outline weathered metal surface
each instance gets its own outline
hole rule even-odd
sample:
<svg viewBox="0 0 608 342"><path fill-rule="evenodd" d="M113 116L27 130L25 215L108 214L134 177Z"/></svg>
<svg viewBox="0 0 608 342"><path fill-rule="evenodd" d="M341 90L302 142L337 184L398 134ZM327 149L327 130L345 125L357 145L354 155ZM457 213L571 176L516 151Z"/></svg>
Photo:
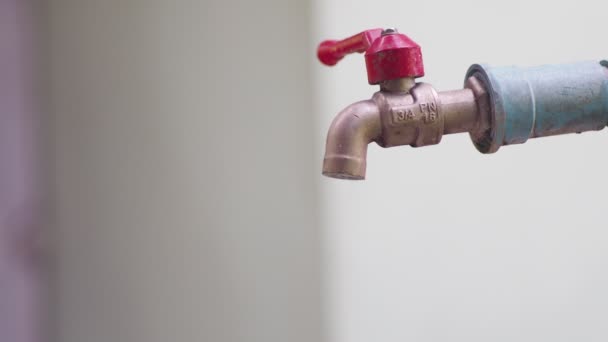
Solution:
<svg viewBox="0 0 608 342"><path fill-rule="evenodd" d="M378 84L387 80L393 80L401 78L414 78L424 76L424 68L421 47L406 35L393 31L387 34L383 34L377 39L372 44L365 54L365 58L369 84Z"/></svg>
<svg viewBox="0 0 608 342"><path fill-rule="evenodd" d="M476 146L482 153L491 153L497 151L500 146L504 145L524 143L530 138L603 129L608 122L608 75L599 62L582 62L562 65L548 65L528 68L508 67L493 67L485 65L473 65L467 73L467 77L475 76L483 82L490 95L491 119L492 128L483 135L472 136Z"/></svg>

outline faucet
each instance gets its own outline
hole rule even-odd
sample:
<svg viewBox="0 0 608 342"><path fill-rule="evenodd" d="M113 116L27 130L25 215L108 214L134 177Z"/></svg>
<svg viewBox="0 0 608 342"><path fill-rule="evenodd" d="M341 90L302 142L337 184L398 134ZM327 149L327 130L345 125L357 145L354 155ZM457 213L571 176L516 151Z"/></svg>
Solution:
<svg viewBox="0 0 608 342"><path fill-rule="evenodd" d="M380 89L369 99L349 105L336 116L328 131L322 175L335 178L357 180L365 179L367 147L372 141L384 148L405 145L416 147L438 144L444 134L469 133L475 147L482 153L494 153L503 145L526 143L527 139L561 134L600 130L608 124L608 61L590 61L559 65L548 65L533 67L495 67L484 64L473 64L466 73L463 89L437 92L430 84L415 81L424 75L421 47L411 39L393 28L367 30L343 40L325 40L317 48L317 57L324 65L333 66L349 53L364 53L369 84L378 85Z"/></svg>

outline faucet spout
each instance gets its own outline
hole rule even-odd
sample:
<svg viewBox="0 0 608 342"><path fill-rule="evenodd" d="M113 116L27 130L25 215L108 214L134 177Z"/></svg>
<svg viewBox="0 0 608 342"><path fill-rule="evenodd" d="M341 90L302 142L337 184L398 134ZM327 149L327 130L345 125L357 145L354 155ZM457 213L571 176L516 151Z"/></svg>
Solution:
<svg viewBox="0 0 608 342"><path fill-rule="evenodd" d="M365 179L366 165L366 159L368 144L379 139L382 133L382 128L379 108L373 100L368 100L355 103L347 107L337 115L330 127L327 137L325 158L323 164L323 175L330 177L342 179L361 180Z"/></svg>

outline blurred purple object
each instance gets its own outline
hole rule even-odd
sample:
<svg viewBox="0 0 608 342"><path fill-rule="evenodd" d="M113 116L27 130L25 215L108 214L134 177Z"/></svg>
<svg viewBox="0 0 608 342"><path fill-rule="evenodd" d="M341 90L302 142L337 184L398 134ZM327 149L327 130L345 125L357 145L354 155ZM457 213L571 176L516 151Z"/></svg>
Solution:
<svg viewBox="0 0 608 342"><path fill-rule="evenodd" d="M35 152L35 115L33 39L33 27L32 12L28 1L18 0L0 0L0 342L38 342L39 302L38 270L33 255L33 234L37 222L36 211Z"/></svg>

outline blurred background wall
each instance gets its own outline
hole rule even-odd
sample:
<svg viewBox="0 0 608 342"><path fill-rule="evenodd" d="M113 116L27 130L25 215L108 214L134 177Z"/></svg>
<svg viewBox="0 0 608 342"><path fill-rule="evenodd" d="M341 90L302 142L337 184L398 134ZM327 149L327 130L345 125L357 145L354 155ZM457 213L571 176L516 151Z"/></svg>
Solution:
<svg viewBox="0 0 608 342"><path fill-rule="evenodd" d="M605 207L608 132L592 133L531 140L524 145L504 147L494 155L478 154L467 135L445 136L440 145L415 149L407 147L387 149L371 146L368 155L368 180L356 183L325 179L320 183L328 269L329 340L336 342L396 341L604 341L608 335L608 258ZM395 26L422 46L427 76L422 79L441 90L460 88L469 64L483 62L498 65L532 65L608 58L605 31L607 4L594 1L408 1L316 0L314 7L314 40L345 37L369 28ZM367 85L363 56L348 56L336 68L315 67L315 91L319 121L317 140L322 140L334 115L348 104L370 97L375 89Z"/></svg>
<svg viewBox="0 0 608 342"><path fill-rule="evenodd" d="M320 249L316 194L317 170L312 160L319 157L313 147L313 126L310 33L310 7L307 1L222 1L52 0L47 2L49 55L51 191L54 232L55 269L52 283L55 296L51 310L56 342L179 341L299 341L321 341Z"/></svg>

